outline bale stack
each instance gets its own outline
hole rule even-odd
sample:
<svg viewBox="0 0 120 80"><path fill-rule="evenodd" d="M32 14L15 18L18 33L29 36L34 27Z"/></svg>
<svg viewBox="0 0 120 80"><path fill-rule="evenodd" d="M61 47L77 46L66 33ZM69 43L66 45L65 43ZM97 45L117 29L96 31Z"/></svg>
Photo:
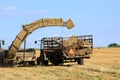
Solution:
<svg viewBox="0 0 120 80"><path fill-rule="evenodd" d="M77 50L76 51L75 55L78 56L82 56L86 54L90 54L91 52L91 48L87 47L89 48L85 48Z"/></svg>
<svg viewBox="0 0 120 80"><path fill-rule="evenodd" d="M88 53L90 53L91 49L91 48L87 46L86 48L85 45L90 45L90 43L85 41L83 41L85 40L77 37L78 36L73 36L69 38L68 38L64 40L63 39L64 52L62 52L66 54L65 55L74 57L75 56L80 56L84 55ZM70 51L72 48L74 52L74 54L71 54ZM70 53L70 54L69 55L69 53Z"/></svg>
<svg viewBox="0 0 120 80"><path fill-rule="evenodd" d="M77 44L78 40L76 36L73 36L65 40L63 40L63 46L66 47L73 47L77 46Z"/></svg>

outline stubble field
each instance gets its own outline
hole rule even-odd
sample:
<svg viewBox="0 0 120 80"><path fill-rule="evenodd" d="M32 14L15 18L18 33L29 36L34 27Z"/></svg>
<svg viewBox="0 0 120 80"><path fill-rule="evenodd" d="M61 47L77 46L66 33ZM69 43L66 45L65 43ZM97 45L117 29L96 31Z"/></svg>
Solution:
<svg viewBox="0 0 120 80"><path fill-rule="evenodd" d="M42 66L26 67L22 67L4 68L0 68L0 80L120 80L120 48L95 48L94 51L95 52L91 55L91 59L86 59L84 65L77 65L77 63L66 63L62 66Z"/></svg>

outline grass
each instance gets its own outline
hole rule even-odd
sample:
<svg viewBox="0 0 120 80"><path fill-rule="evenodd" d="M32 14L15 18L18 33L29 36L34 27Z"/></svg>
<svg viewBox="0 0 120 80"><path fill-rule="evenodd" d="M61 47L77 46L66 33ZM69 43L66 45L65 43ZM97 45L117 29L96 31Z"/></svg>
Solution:
<svg viewBox="0 0 120 80"><path fill-rule="evenodd" d="M120 48L96 48L95 50L94 48L94 52L91 56L91 59L86 59L84 65L77 65L77 63L66 63L62 66L42 66L26 67L22 67L4 68L0 68L0 80L120 80Z"/></svg>

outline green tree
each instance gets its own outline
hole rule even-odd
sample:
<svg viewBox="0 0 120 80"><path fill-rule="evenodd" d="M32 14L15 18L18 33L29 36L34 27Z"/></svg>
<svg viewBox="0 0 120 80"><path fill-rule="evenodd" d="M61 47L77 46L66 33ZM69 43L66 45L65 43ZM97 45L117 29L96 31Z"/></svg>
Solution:
<svg viewBox="0 0 120 80"><path fill-rule="evenodd" d="M120 47L120 45L116 43L112 43L107 46L109 47Z"/></svg>

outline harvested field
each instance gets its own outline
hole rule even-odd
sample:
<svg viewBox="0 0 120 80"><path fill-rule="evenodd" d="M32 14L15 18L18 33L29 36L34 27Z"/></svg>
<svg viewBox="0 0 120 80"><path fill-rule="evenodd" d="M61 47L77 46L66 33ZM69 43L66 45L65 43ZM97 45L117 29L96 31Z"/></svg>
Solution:
<svg viewBox="0 0 120 80"><path fill-rule="evenodd" d="M0 80L120 80L120 48L98 48L94 49L94 54L92 54L91 59L89 59L85 60L85 64L81 66L82 65L77 65L77 63L67 63L62 66L42 66L26 67L22 67L4 68L0 68Z"/></svg>

